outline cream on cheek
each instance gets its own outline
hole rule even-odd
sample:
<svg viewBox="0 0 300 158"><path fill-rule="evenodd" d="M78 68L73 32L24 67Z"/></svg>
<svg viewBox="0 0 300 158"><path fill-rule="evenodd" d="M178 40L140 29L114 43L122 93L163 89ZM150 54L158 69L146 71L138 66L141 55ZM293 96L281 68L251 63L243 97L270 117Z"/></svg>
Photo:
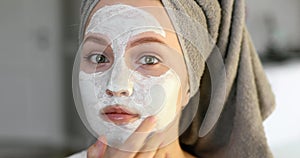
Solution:
<svg viewBox="0 0 300 158"><path fill-rule="evenodd" d="M125 5L119 4L118 5L106 6L97 11L92 18L85 34L92 33L98 33L106 36L111 39L113 52L114 52L115 62L108 71L89 74L82 71L79 74L79 81L82 100L88 121L93 130L99 135L105 135L109 144L115 146L125 141L136 129L146 117L154 115L157 117L157 123L156 130L162 129L172 122L176 116L177 100L180 88L180 80L175 71L171 69L164 74L158 77L144 76L137 72L128 68L124 59L125 50L129 39L133 36L146 32L153 32L165 37L165 32L156 19L148 13L140 9ZM99 116L99 111L108 106L117 104L124 106L128 109L135 111L140 115L140 119L131 123L120 125L115 125L114 123L105 121ZM106 88L112 91L127 90L131 93L129 97L111 97L106 94Z"/></svg>
<svg viewBox="0 0 300 158"><path fill-rule="evenodd" d="M123 143L136 129L146 117L155 115L157 118L157 125L155 130L162 130L173 121L176 116L177 110L176 112L177 99L180 87L179 78L173 70L171 70L161 76L157 77L145 77L136 72L132 72L131 81L134 82L132 95L128 97L109 97L103 90L108 87L100 82L105 79L106 75L98 74L91 78L91 75L80 71L80 88L82 96L82 99L88 122L94 131L99 135L106 135L109 145L117 146L120 142ZM132 110L137 111L141 118L132 123L121 125L116 125L112 122L108 122L99 117L99 111L104 108L110 105L117 105L115 104L123 105Z"/></svg>

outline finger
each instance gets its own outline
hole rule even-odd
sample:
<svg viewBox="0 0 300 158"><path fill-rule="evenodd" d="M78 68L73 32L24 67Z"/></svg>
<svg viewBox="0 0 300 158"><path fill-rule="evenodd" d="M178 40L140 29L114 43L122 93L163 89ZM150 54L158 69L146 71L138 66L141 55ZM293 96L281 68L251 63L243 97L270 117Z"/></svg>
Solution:
<svg viewBox="0 0 300 158"><path fill-rule="evenodd" d="M104 137L100 137L95 144L94 144L88 148L87 157L90 158L103 158L107 147L105 138Z"/></svg>
<svg viewBox="0 0 300 158"><path fill-rule="evenodd" d="M154 128L156 124L156 118L153 116L149 116L151 117L146 118L136 130L133 134L129 137L124 145L124 146L129 147L131 147L128 149L135 149L135 151L139 151L139 150L144 144L150 133Z"/></svg>
<svg viewBox="0 0 300 158"><path fill-rule="evenodd" d="M171 158L171 154L167 153L166 154L165 158Z"/></svg>
<svg viewBox="0 0 300 158"><path fill-rule="evenodd" d="M162 146L164 139L163 133L154 133L153 135L148 137L145 141L145 145L143 147L140 151L146 152L149 151L153 151L158 149Z"/></svg>
<svg viewBox="0 0 300 158"><path fill-rule="evenodd" d="M135 158L152 158L157 156L157 154L160 144L161 140L157 139L160 137L156 137L156 138L150 140L152 140L150 144L146 143L148 144L144 145L140 152L137 154Z"/></svg>
<svg viewBox="0 0 300 158"><path fill-rule="evenodd" d="M153 116L149 116L151 117L146 118L137 129L128 139L122 146L120 149L126 151L120 151L116 152L115 157L129 158L134 157L137 153L143 146L145 141L149 134L154 128L156 124L156 118Z"/></svg>
<svg viewBox="0 0 300 158"><path fill-rule="evenodd" d="M156 135L147 138L146 143L141 150L136 156L135 158L152 158L157 157L157 153L159 148L159 145L162 140L160 136L157 135L159 134L154 134Z"/></svg>
<svg viewBox="0 0 300 158"><path fill-rule="evenodd" d="M154 151L144 152L140 152L136 154L135 158L154 158L157 152L155 149Z"/></svg>
<svg viewBox="0 0 300 158"><path fill-rule="evenodd" d="M152 136L148 136L145 140L145 144L146 143L139 152L134 155L134 158L159 158L158 153L157 155L158 148L159 150L163 141L163 137L162 133L157 133Z"/></svg>
<svg viewBox="0 0 300 158"><path fill-rule="evenodd" d="M176 157L183 157L179 155L175 156L175 155L172 156L170 153L170 151L168 151L165 149L158 148L156 151L153 151L144 153L140 153L134 158L169 158L173 157L172 158L174 157L178 158Z"/></svg>

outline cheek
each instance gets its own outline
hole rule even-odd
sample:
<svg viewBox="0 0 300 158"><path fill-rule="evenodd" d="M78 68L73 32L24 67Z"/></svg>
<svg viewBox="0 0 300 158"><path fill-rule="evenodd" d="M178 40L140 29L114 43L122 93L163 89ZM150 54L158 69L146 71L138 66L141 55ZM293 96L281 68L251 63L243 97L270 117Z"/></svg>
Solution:
<svg viewBox="0 0 300 158"><path fill-rule="evenodd" d="M158 97L163 96L163 103L161 104L159 112L155 115L157 118L157 129L161 129L165 127L173 121L178 115L178 111L180 111L181 94L180 81L177 75L174 71L171 70L167 72L167 74L161 79L165 81L160 85L162 89L157 89L157 91L153 93L153 97Z"/></svg>
<svg viewBox="0 0 300 158"><path fill-rule="evenodd" d="M166 92L164 84L166 81L163 76L159 77L146 77L142 75L137 72L135 72L131 74L133 74L134 90L133 94L131 97L133 101L136 105L134 106L141 106L141 111L143 108L144 114L145 115L154 115L158 113L161 110L166 99Z"/></svg>
<svg viewBox="0 0 300 158"><path fill-rule="evenodd" d="M181 105L185 107L188 103L190 99L190 91L188 78L186 78L186 80L182 86L181 95L182 100L181 103L182 103Z"/></svg>
<svg viewBox="0 0 300 158"><path fill-rule="evenodd" d="M79 74L79 85L82 101L84 106L85 105L92 105L97 103L97 98L95 93L93 93L94 91L94 87L93 76L82 71L80 71Z"/></svg>
<svg viewBox="0 0 300 158"><path fill-rule="evenodd" d="M182 92L182 88L180 85L180 87L177 98L177 102L176 111L177 113L181 111L181 110L184 105L182 101L183 101L183 97L184 97Z"/></svg>
<svg viewBox="0 0 300 158"><path fill-rule="evenodd" d="M80 71L79 76L79 85L81 96L82 101L84 108L90 107L88 108L94 107L98 103L100 98L106 98L106 95L105 90L107 86L106 85L107 81L109 77L107 74L108 73L102 73L90 74L83 72L85 71ZM99 109L98 105L95 109ZM106 101L105 99L103 102Z"/></svg>

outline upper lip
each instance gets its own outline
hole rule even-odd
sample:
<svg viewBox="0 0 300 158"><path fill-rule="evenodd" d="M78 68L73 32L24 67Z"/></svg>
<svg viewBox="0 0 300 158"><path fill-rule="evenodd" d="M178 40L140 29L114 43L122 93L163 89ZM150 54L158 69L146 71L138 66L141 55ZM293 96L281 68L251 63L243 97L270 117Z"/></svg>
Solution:
<svg viewBox="0 0 300 158"><path fill-rule="evenodd" d="M140 115L136 112L134 111L136 110L129 109L121 105L112 105L105 107L102 111L101 109L101 113L104 114L120 114L135 115Z"/></svg>

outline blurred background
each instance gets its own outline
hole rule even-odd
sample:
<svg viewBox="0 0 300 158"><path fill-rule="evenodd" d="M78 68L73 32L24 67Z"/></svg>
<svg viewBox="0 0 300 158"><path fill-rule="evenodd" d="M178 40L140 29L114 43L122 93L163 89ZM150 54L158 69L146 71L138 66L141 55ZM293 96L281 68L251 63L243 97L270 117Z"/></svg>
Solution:
<svg viewBox="0 0 300 158"><path fill-rule="evenodd" d="M71 78L73 62L77 49L77 35L79 27L79 16L80 0L0 0L0 117L0 158L41 158L59 158L84 149L94 142L94 138L87 131L79 118L75 108L72 95ZM300 128L299 124L300 118L300 36L300 0L248 0L247 15L247 24L255 45L264 65L267 74L276 96L277 106L275 111L264 123L267 137L275 158L300 158Z"/></svg>

